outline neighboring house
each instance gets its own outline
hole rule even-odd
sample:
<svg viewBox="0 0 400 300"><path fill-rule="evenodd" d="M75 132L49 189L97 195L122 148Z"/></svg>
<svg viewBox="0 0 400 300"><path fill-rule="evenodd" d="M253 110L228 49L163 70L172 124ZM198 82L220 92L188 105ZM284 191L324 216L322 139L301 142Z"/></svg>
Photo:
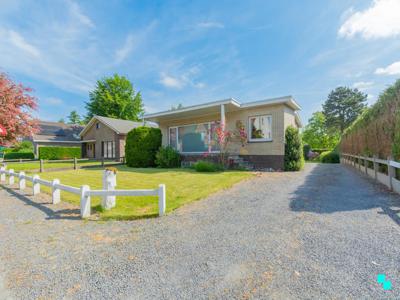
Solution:
<svg viewBox="0 0 400 300"><path fill-rule="evenodd" d="M35 157L38 157L39 151L39 147L44 146L52 146L75 147L80 147L81 145L79 134L83 128L83 126L71 124L67 124L55 122L39 121L39 131L31 137L27 139L33 142L34 150Z"/></svg>
<svg viewBox="0 0 400 300"><path fill-rule="evenodd" d="M221 123L226 124L225 128L230 131L236 131L237 120L243 123L249 138L247 143L243 148L239 139L234 139L229 146L228 153L242 158L258 168L266 168L283 169L284 164L285 130L290 124L298 128L302 126L298 112L301 108L291 96L277 98L247 103L240 103L234 99L229 99L192 106L180 109L144 115L145 120L158 123L163 135L162 140L163 145L170 145L181 153L185 161L195 161L202 158L206 154L211 156L219 152L216 143L212 141L213 129Z"/></svg>
<svg viewBox="0 0 400 300"><path fill-rule="evenodd" d="M117 119L99 116L94 116L80 133L82 148L82 157L99 159L104 157L105 158L119 159L125 157L125 142L128 132L137 127L143 126L143 122L136 122L127 120ZM146 123L146 126L157 127L157 125L152 123Z"/></svg>

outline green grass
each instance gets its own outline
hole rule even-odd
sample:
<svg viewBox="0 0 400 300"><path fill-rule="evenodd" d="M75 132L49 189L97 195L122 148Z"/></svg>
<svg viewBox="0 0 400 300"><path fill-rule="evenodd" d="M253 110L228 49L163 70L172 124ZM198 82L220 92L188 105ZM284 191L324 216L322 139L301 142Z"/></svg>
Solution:
<svg viewBox="0 0 400 300"><path fill-rule="evenodd" d="M190 169L162 169L150 168L142 169L123 166L117 166L118 171L117 176L117 189L151 189L158 188L158 185L162 183L166 184L167 207L166 211L169 212L185 204L204 198L213 193L230 187L234 184L244 179L252 177L252 173L241 171L231 171L211 173L200 173ZM108 211L100 211L100 197L92 197L91 201L92 211L97 211L101 219L112 219L125 220L158 216L158 198L151 196L141 196L139 197L117 197L117 202L116 207ZM96 168L44 173L40 174L41 178L49 180L56 178L60 179L61 183L73 186L78 187L84 184L89 185L91 189L101 189L102 168ZM80 200L78 196L65 192L61 192L61 196L62 200L78 205ZM42 191L50 193L50 189L46 187L41 187Z"/></svg>
<svg viewBox="0 0 400 300"><path fill-rule="evenodd" d="M15 162L7 162L7 169L13 169L17 172L22 171L29 173L39 169L40 165L39 161L34 161L32 162L21 162L23 163ZM44 162L44 170L48 169L67 168L73 168L73 163L72 161L70 162ZM97 161L79 161L77 166L87 166L91 165L96 166L100 166L101 162Z"/></svg>

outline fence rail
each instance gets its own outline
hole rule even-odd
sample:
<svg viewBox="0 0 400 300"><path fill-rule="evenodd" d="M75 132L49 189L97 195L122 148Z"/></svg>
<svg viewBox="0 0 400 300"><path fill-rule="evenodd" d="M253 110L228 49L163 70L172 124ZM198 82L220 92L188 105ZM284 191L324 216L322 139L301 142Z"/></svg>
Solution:
<svg viewBox="0 0 400 300"><path fill-rule="evenodd" d="M396 178L396 169L400 169L400 163L392 160L390 157L386 160L375 157L368 157L343 153L341 155L341 163L347 164L352 166L374 178L378 181L384 184L390 188L390 190L400 193L400 180ZM387 170L387 174L380 172L379 165L384 165ZM372 164L367 163L371 162ZM369 166L372 165L372 168ZM363 162L363 164L360 163Z"/></svg>
<svg viewBox="0 0 400 300"><path fill-rule="evenodd" d="M124 190L114 190L112 186L111 189L97 190L91 190L89 186L84 185L79 188L61 184L58 179L53 179L51 182L40 178L39 175L28 176L22 171L18 173L13 170L14 169L7 170L6 167L0 167L0 183L5 184L8 175L8 185L15 185L15 177L17 177L19 181L19 189L23 191L26 187L26 181L32 182L33 195L40 193L40 186L43 185L51 188L52 204L56 204L60 202L60 191L62 191L75 194L80 196L80 214L82 218L90 217L90 207L91 209L90 200L90 196L100 196L106 199L110 197L123 196L158 196L159 215L161 216L165 214L166 206L166 189L165 184L160 184L157 189Z"/></svg>

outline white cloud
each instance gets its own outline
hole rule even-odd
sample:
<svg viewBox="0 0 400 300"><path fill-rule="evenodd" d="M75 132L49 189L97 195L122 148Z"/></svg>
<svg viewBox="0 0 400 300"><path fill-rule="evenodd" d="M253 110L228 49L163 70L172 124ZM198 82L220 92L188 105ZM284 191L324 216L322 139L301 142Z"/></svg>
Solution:
<svg viewBox="0 0 400 300"><path fill-rule="evenodd" d="M400 35L400 19L399 15L400 9L400 0L374 0L369 8L363 11L354 12L351 14L340 28L338 33L340 37L344 37L351 38L358 34L362 36L364 39L385 38Z"/></svg>
<svg viewBox="0 0 400 300"><path fill-rule="evenodd" d="M64 104L63 100L59 99L60 98L56 98L50 97L52 98L47 98L43 99L42 103L43 101L46 104L54 106L59 106Z"/></svg>
<svg viewBox="0 0 400 300"><path fill-rule="evenodd" d="M217 22L201 22L197 24L197 27L202 28L207 28L205 29L214 28L220 29L224 28L224 24Z"/></svg>
<svg viewBox="0 0 400 300"><path fill-rule="evenodd" d="M395 62L386 67L382 68L377 68L375 72L375 74L382 75L400 75L400 61L396 61L398 62Z"/></svg>
<svg viewBox="0 0 400 300"><path fill-rule="evenodd" d="M133 51L134 47L134 39L132 34L128 35L123 46L115 51L115 60L117 64L118 64L125 60L132 51Z"/></svg>
<svg viewBox="0 0 400 300"><path fill-rule="evenodd" d="M358 89L362 91L367 89L373 86L374 84L374 82L369 82L361 81L359 82L355 82L353 85L353 87Z"/></svg>
<svg viewBox="0 0 400 300"><path fill-rule="evenodd" d="M36 58L40 56L40 51L34 46L28 42L17 32L12 30L8 30L8 38L11 44L12 44L19 49L22 50L32 56Z"/></svg>
<svg viewBox="0 0 400 300"><path fill-rule="evenodd" d="M170 76L164 73L161 73L161 76L160 83L166 87L171 88L181 89L182 88L186 85L186 82L182 79Z"/></svg>
<svg viewBox="0 0 400 300"><path fill-rule="evenodd" d="M67 2L69 5L72 16L76 19L82 24L91 28L94 28L95 26L93 22L88 16L83 13L82 12L80 6L76 3L72 1L67 1Z"/></svg>

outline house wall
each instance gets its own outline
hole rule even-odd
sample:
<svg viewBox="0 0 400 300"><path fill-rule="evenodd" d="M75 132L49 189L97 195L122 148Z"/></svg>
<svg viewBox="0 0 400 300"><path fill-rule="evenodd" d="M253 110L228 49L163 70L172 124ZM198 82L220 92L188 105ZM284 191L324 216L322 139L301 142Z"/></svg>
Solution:
<svg viewBox="0 0 400 300"><path fill-rule="evenodd" d="M99 160L102 156L102 148L101 150L102 141L113 141L115 142L116 152L116 158L120 157L118 155L120 151L118 151L119 147L118 147L120 143L119 142L118 134L117 134L111 129L107 126L102 123L100 123L100 127L98 130L96 127L96 123L98 122L94 122L93 124L82 137L83 140L96 140L95 145L95 158Z"/></svg>

